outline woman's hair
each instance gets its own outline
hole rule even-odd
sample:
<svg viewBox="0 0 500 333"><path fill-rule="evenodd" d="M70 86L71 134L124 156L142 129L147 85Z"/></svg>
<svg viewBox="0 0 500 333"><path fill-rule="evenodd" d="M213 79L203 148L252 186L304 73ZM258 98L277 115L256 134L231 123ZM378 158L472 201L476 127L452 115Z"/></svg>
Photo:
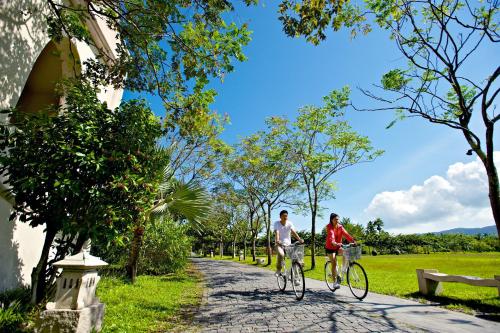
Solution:
<svg viewBox="0 0 500 333"><path fill-rule="evenodd" d="M338 217L338 214L334 213L332 213L330 214L330 218L329 222L331 223L334 218Z"/></svg>

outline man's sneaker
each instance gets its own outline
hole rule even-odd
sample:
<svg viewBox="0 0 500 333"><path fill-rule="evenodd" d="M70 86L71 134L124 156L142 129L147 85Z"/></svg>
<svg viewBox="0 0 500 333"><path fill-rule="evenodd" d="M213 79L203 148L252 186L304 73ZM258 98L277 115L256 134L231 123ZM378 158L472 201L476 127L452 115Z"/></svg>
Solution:
<svg viewBox="0 0 500 333"><path fill-rule="evenodd" d="M333 290L334 288L335 290L340 288L340 284L339 283L335 283L333 286Z"/></svg>
<svg viewBox="0 0 500 333"><path fill-rule="evenodd" d="M276 270L275 273L276 278L277 277L281 275L281 270Z"/></svg>

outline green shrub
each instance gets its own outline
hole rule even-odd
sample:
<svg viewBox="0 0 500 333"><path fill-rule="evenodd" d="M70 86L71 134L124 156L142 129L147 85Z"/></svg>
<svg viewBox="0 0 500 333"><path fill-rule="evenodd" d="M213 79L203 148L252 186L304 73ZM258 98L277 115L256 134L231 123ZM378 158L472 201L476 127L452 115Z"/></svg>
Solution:
<svg viewBox="0 0 500 333"><path fill-rule="evenodd" d="M125 271L125 267L130 249L130 240L124 236L119 242L115 240L109 241L105 235L96 235L96 237L92 239L92 244L91 251L92 255L99 257L103 260L107 262L112 268L114 270L120 267ZM103 270L109 270L110 268L107 267Z"/></svg>
<svg viewBox="0 0 500 333"><path fill-rule="evenodd" d="M157 221L146 226L144 236L144 243L141 250L141 254L138 269L141 274L164 274L174 272L185 267L189 255L191 250L192 240L187 234L186 226L177 223L169 219L163 219L163 221Z"/></svg>
<svg viewBox="0 0 500 333"><path fill-rule="evenodd" d="M126 274L126 269L124 264L110 264L107 266L103 267L99 269L99 275L103 277L118 277L125 276Z"/></svg>
<svg viewBox="0 0 500 333"><path fill-rule="evenodd" d="M20 301L15 301L7 305L4 305L4 307L0 308L0 332L4 333L5 332L14 332L18 331L20 326L23 322L25 318L25 314L21 309L22 307Z"/></svg>
<svg viewBox="0 0 500 333"><path fill-rule="evenodd" d="M487 243L476 240L473 240L471 243L471 250L475 252L488 252L496 250L494 248L494 247Z"/></svg>
<svg viewBox="0 0 500 333"><path fill-rule="evenodd" d="M175 272L184 267L191 250L192 240L187 234L187 227L179 224L169 219L165 219L162 221L157 221L147 224L144 233L144 238L138 265L138 270L139 274L150 274L157 275ZM126 264L129 256L130 244L128 240L122 244L112 242L107 244L105 239L99 239L92 245L92 253L109 263L110 265L102 268L99 273L104 276L122 276L126 275Z"/></svg>
<svg viewBox="0 0 500 333"><path fill-rule="evenodd" d="M31 310L30 299L30 290L27 288L20 288L12 290L6 291L0 294L0 333L5 333L20 332L22 324L26 321Z"/></svg>

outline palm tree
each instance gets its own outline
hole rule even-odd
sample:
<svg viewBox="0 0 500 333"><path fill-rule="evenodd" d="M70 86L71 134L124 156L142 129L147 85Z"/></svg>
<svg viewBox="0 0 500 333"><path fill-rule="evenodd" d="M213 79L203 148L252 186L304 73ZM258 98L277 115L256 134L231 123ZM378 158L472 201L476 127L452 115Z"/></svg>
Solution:
<svg viewBox="0 0 500 333"><path fill-rule="evenodd" d="M170 167L166 166L163 171L163 179L158 189L158 198L153 206L144 215L143 224L147 223L153 218L162 218L167 215L173 217L176 221L186 220L194 225L195 229L201 230L202 222L207 218L211 205L209 196L205 190L199 183L195 182L182 183L174 177ZM127 265L127 272L132 282L134 282L137 274L137 266L143 238L144 230L144 225L135 227L129 258Z"/></svg>
<svg viewBox="0 0 500 333"><path fill-rule="evenodd" d="M207 218L210 208L210 197L202 186L198 183L193 181L187 183L183 183L179 180L175 179L169 166L164 168L163 180L159 188L159 197L150 211L151 215L158 217L165 215L167 213L179 220L184 219L200 227L203 220Z"/></svg>

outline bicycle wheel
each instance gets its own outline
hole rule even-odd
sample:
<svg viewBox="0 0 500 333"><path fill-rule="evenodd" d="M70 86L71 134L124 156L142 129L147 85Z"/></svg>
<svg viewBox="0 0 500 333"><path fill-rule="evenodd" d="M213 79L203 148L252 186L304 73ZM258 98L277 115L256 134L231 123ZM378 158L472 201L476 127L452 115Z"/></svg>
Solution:
<svg viewBox="0 0 500 333"><path fill-rule="evenodd" d="M336 281L333 278L331 270L332 264L329 260L325 264L324 270L325 276L325 281L329 289L333 292L334 292L338 289L333 288Z"/></svg>
<svg viewBox="0 0 500 333"><path fill-rule="evenodd" d="M297 300L301 300L304 296L305 290L305 280L303 271L302 267L298 262L294 262L292 265L292 270L291 274L292 278L292 284L295 295Z"/></svg>
<svg viewBox="0 0 500 333"><path fill-rule="evenodd" d="M354 262L349 265L347 272L347 282L352 293L357 299L362 300L367 296L368 290L368 279L365 270L358 262Z"/></svg>
<svg viewBox="0 0 500 333"><path fill-rule="evenodd" d="M286 287L287 280L286 273L286 266L285 268L277 277L278 287L281 292L284 292Z"/></svg>

